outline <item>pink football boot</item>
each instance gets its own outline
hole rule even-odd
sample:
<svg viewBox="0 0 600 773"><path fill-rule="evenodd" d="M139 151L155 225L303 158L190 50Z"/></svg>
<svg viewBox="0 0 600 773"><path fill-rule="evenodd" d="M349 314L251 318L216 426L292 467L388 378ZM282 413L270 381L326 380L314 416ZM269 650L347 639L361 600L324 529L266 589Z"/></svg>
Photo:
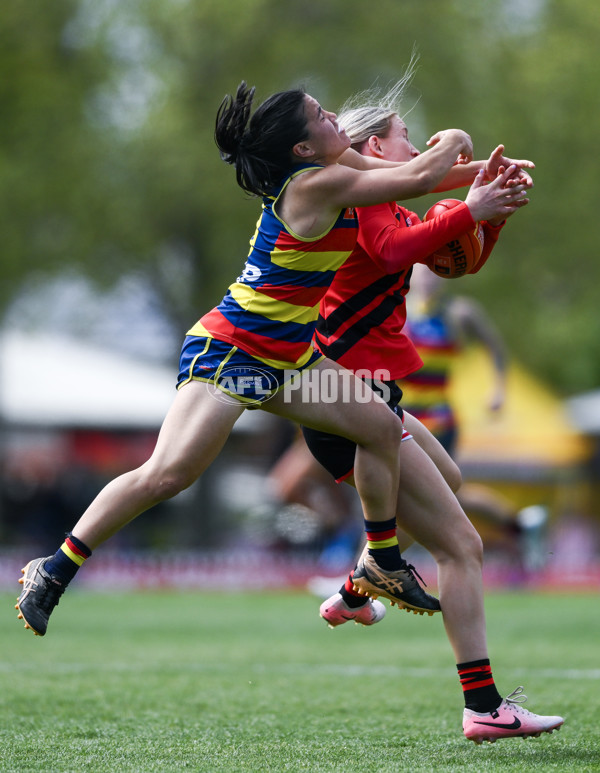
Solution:
<svg viewBox="0 0 600 773"><path fill-rule="evenodd" d="M484 740L492 743L501 738L540 736L542 732L551 733L562 726L564 719L559 716L544 716L535 714L518 705L528 700L523 693L523 687L520 686L501 702L500 707L489 713L479 713L465 708L463 718L463 730L466 738L480 745Z"/></svg>
<svg viewBox="0 0 600 773"><path fill-rule="evenodd" d="M352 620L356 623L367 626L372 625L382 620L386 612L384 605L380 601L369 599L363 606L356 608L349 607L338 592L321 604L320 609L320 615L328 624L332 628Z"/></svg>

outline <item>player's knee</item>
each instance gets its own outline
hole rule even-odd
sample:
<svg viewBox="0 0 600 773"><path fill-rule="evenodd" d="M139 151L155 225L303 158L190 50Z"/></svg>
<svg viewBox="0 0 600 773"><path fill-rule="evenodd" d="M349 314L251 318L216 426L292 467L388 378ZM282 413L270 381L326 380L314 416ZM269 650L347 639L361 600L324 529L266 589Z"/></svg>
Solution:
<svg viewBox="0 0 600 773"><path fill-rule="evenodd" d="M193 480L185 470L163 470L147 469L141 482L146 490L148 498L156 502L161 502L172 498L191 485Z"/></svg>
<svg viewBox="0 0 600 773"><path fill-rule="evenodd" d="M373 428L373 433L378 445L388 449L394 453L399 449L402 441L403 431L403 425L401 420L396 416L388 411L388 415L383 423L379 426Z"/></svg>
<svg viewBox="0 0 600 773"><path fill-rule="evenodd" d="M470 524L470 528L466 530L466 533L463 538L463 550L466 557L470 561L479 565L483 565L483 543L481 537L475 528Z"/></svg>
<svg viewBox="0 0 600 773"><path fill-rule="evenodd" d="M357 439L358 444L381 458L392 459L397 457L402 440L403 426L401 420L386 407L382 407L380 411L371 413L369 417L369 421L365 424L361 433L361 439Z"/></svg>
<svg viewBox="0 0 600 773"><path fill-rule="evenodd" d="M480 569L483 564L483 543L479 534L469 521L465 518L453 527L451 534L446 534L447 538L432 551L438 563L449 562L467 565Z"/></svg>

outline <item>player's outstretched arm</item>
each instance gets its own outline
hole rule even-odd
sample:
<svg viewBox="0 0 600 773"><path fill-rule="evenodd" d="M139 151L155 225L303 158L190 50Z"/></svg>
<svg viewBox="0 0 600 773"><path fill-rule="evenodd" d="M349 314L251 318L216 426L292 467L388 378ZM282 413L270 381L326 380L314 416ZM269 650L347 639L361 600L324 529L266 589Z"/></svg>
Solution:
<svg viewBox="0 0 600 773"><path fill-rule="evenodd" d="M351 206L364 206L421 196L431 192L459 157L469 156L472 146L470 136L461 130L451 129L438 133L438 141L431 149L403 164L388 164L386 169L383 161L364 157L372 166L367 169L350 168L347 164L330 164L325 169L303 175L295 184L296 189L303 189L306 196L321 197L321 205L339 208Z"/></svg>

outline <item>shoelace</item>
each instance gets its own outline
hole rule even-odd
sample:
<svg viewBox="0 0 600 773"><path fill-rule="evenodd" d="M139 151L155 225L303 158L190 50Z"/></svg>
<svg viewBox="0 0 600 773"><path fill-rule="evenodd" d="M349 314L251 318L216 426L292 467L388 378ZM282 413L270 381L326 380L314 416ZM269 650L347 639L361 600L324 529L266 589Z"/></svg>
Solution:
<svg viewBox="0 0 600 773"><path fill-rule="evenodd" d="M512 708L518 711L526 713L530 713L527 709L523 708L521 704L525 703L527 700L527 696L523 693L524 689L523 686L518 686L513 692L504 699L506 703L510 704Z"/></svg>
<svg viewBox="0 0 600 773"><path fill-rule="evenodd" d="M38 591L38 606L46 612L51 612L53 608L59 604L59 600L65 590L66 586L48 582L44 583L44 587Z"/></svg>
<svg viewBox="0 0 600 773"><path fill-rule="evenodd" d="M427 584L420 575L416 569L413 565L409 564L403 560L404 564L403 569L411 574L416 576L421 582L425 587Z"/></svg>

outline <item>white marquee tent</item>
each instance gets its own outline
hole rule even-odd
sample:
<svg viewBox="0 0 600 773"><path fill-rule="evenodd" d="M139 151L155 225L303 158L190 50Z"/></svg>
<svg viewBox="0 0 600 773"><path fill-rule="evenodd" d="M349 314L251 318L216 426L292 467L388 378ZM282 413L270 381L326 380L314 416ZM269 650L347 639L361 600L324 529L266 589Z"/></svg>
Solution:
<svg viewBox="0 0 600 773"><path fill-rule="evenodd" d="M93 344L52 334L5 331L0 336L0 417L6 425L54 427L90 427L158 429L175 395L176 368L139 361L126 355L99 348ZM235 428L242 430L253 428L267 417L260 411L245 411Z"/></svg>
<svg viewBox="0 0 600 773"><path fill-rule="evenodd" d="M128 357L97 348L84 342L42 333L6 332L0 336L0 413L5 423L20 425L67 426L159 427L175 393L174 381L176 376L172 368L134 362Z"/></svg>

